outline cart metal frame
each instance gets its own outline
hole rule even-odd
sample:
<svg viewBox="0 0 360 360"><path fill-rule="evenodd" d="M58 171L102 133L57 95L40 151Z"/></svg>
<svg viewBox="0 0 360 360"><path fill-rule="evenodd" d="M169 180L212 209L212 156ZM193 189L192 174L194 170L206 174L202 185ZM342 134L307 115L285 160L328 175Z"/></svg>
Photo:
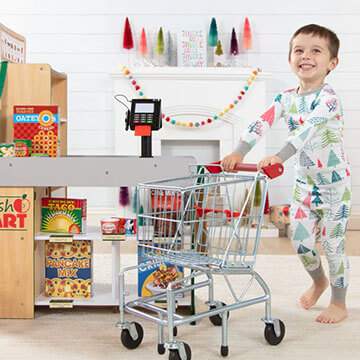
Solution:
<svg viewBox="0 0 360 360"><path fill-rule="evenodd" d="M123 330L121 338L125 347L132 348L139 346L142 340L143 332L139 323L125 321L125 312L141 317L158 325L158 351L161 355L167 348L170 352L170 359L191 359L191 348L185 343L175 340L178 326L209 318L213 325L222 325L221 355L226 356L228 352L228 314L233 310L264 302L265 306L265 316L261 319L265 324L265 338L271 345L278 345L284 336L285 330L283 322L271 316L271 296L269 288L261 276L254 270L259 242L266 196L268 187L268 177L259 171L254 175L219 173L213 174L206 171L206 166L200 166L191 176L144 183L137 186L137 224L139 224L137 234L138 245L143 256L154 261L154 265L160 265L166 262L178 267L190 269L190 274L167 284L161 293L148 297L140 297L134 301L126 302L125 272L136 270L142 265L131 266L120 270L119 279L120 320L116 325ZM208 302L209 310L193 315L181 315L176 312L176 297L190 291L194 291L203 287L208 287ZM234 300L231 304L226 304L214 298L214 274L223 276ZM236 291L229 278L230 275L248 275L250 278L240 293ZM254 281L263 289L264 295L246 300L244 298ZM256 191L257 181L261 184L262 192L260 203ZM161 308L153 303L161 300L166 300L167 308ZM256 234L254 238L249 238L250 230L256 224ZM164 327L168 327L168 342L164 338Z"/></svg>

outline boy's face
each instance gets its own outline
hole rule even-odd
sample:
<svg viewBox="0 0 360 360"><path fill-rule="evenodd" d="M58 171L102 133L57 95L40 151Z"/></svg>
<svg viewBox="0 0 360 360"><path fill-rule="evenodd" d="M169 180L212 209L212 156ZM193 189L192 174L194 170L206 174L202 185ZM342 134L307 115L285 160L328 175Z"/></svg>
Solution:
<svg viewBox="0 0 360 360"><path fill-rule="evenodd" d="M293 39L289 62L292 69L299 79L305 82L313 83L318 82L322 83L328 72L335 69L338 63L338 58L331 58L330 52L328 46L328 40L311 34L300 34Z"/></svg>

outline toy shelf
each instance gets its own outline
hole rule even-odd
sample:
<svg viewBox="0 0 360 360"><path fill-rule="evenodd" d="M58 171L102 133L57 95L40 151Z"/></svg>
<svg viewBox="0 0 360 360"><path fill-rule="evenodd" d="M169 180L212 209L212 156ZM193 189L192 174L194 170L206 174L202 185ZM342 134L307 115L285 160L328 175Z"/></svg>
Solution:
<svg viewBox="0 0 360 360"><path fill-rule="evenodd" d="M26 211L27 221L22 229L0 229L0 279L4 279L0 284L0 303L7 305L0 308L0 318L34 318L34 305L50 305L50 300L60 299L44 297L45 277L45 240L49 239L50 233L40 232L41 212L41 198L50 196L52 187L77 186L88 186L117 187L121 184L132 186L143 182L188 175L189 165L195 163L195 159L191 157L161 157L147 158L111 156L67 156L56 158L0 158L0 173L7 175L0 177L0 217L6 201L12 206L14 201L29 201L32 206ZM118 275L120 268L120 259L121 241L112 241L112 285L94 284L93 297L89 299L73 298L73 306L118 306ZM100 227L89 227L89 233L74 235L74 239L101 240L102 236L100 232ZM129 284L129 299L135 299L137 294L136 285L132 289ZM14 213L21 220L25 215L20 212ZM180 300L189 304L189 300L185 298ZM124 173L123 169L132 169Z"/></svg>
<svg viewBox="0 0 360 360"><path fill-rule="evenodd" d="M119 306L118 291L118 275L120 268L120 262L121 242L128 241L136 241L136 235L127 235L126 241L112 241L112 284L103 284L93 283L93 296L90 298L57 298L46 297L43 290L35 299L35 306L50 306L51 300L72 300L72 306ZM86 240L103 241L100 227L94 226L90 226L85 234L72 234L73 240ZM126 301L132 301L138 298L137 293L138 289L136 284L125 284L125 290L127 294ZM35 235L35 241L44 241L49 240L50 236L55 235L68 235L64 234L45 232L40 232ZM177 299L178 306L190 306L190 295L188 295Z"/></svg>
<svg viewBox="0 0 360 360"><path fill-rule="evenodd" d="M45 241L50 239L50 236L69 235L73 237L73 240L102 240L102 235L100 229L100 227L94 226L90 226L88 227L87 228L87 232L83 234L69 234L59 233L43 232L39 232L35 234L34 239L37 240L41 240Z"/></svg>

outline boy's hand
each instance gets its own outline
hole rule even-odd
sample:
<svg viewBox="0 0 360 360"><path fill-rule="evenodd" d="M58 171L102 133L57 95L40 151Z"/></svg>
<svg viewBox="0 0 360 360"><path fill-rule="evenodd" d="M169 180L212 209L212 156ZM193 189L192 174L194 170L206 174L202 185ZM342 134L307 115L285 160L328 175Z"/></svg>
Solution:
<svg viewBox="0 0 360 360"><path fill-rule="evenodd" d="M238 163L242 163L243 159L242 155L241 155L237 153L233 153L231 154L226 156L221 162L221 164L226 172L235 173L237 172L234 168L237 162Z"/></svg>
<svg viewBox="0 0 360 360"><path fill-rule="evenodd" d="M281 163L283 162L281 158L279 156L275 155L271 156L269 156L264 158L258 163L257 168L258 170L263 167L270 165L277 164L277 163Z"/></svg>

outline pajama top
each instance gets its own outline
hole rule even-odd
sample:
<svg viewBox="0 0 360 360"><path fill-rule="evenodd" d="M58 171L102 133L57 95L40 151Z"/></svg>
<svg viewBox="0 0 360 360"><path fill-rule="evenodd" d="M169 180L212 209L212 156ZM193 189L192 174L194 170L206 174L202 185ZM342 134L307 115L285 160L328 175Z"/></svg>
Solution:
<svg viewBox="0 0 360 360"><path fill-rule="evenodd" d="M271 128L280 118L284 119L290 132L285 144L278 154L284 160L295 154L295 178L298 182L311 185L327 185L346 180L346 177L350 176L348 159L343 149L343 112L340 100L333 88L325 83L320 87L307 93L297 94L296 89L288 90L278 94L272 104L257 120L250 124L248 128L244 133L240 142L235 150L244 156Z"/></svg>

